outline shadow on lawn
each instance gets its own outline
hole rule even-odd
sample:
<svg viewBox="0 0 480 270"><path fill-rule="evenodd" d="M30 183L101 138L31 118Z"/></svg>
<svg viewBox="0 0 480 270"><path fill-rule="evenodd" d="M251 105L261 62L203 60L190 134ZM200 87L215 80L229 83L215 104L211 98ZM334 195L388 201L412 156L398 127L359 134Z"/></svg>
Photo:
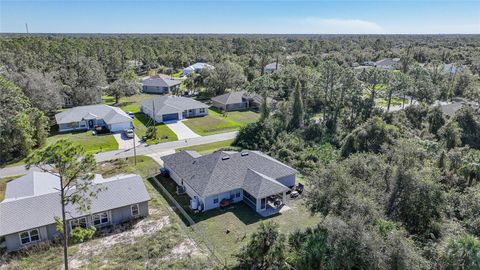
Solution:
<svg viewBox="0 0 480 270"><path fill-rule="evenodd" d="M222 209L214 209L199 213L195 213L189 208L190 200L189 196L187 194L179 195L176 194L176 184L172 179L159 175L155 177L165 188L185 211L195 223L201 222L211 218L229 213L231 213L237 217L240 221L246 225L248 225L272 218L281 214L277 214L267 217L263 217L257 213L249 206L242 202L230 206ZM165 198L182 220L186 226L190 226L190 224L176 208L175 204L167 198ZM161 189L154 184L155 187L160 194L164 195ZM153 183L153 178L148 180Z"/></svg>

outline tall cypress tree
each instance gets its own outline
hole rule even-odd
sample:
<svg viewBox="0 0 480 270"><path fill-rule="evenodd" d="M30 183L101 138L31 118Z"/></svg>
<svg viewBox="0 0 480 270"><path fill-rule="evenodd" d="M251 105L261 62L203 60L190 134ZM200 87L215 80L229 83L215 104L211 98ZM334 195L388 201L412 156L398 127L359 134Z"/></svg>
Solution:
<svg viewBox="0 0 480 270"><path fill-rule="evenodd" d="M304 114L304 110L300 87L300 83L297 79L296 84L296 88L294 93L294 97L292 111L292 118L290 122L290 128L292 129L296 129L300 128L303 124Z"/></svg>

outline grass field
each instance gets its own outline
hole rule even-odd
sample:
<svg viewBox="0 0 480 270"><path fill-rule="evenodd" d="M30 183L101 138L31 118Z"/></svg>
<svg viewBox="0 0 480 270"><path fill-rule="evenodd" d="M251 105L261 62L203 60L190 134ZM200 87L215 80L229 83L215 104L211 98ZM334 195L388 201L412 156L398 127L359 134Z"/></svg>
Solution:
<svg viewBox="0 0 480 270"><path fill-rule="evenodd" d="M381 98L377 99L376 100L376 105L383 108L387 108L388 102L388 100ZM391 100L391 104L390 105L391 107L394 106L402 105L403 103L403 99L401 98L397 98L393 97ZM405 102L408 103L408 100Z"/></svg>
<svg viewBox="0 0 480 270"><path fill-rule="evenodd" d="M149 117L144 114L140 111L141 105L142 102L158 97L158 95L148 94L142 94L144 93L128 97L123 97L120 99L118 104L115 104L115 99L110 96L103 96L102 99L104 104L115 106L119 107L126 112L131 112L135 114L135 117L133 121L133 125L135 126L135 134L140 138L146 135L147 126L152 123ZM178 140L177 135L164 124L156 124L157 138L156 140L147 140L147 144L154 144L162 142L174 141Z"/></svg>
<svg viewBox="0 0 480 270"><path fill-rule="evenodd" d="M183 122L186 125L196 133L202 136L221 133L229 132L237 130L241 127L249 123L256 122L259 118L259 114L255 112L251 111L239 111L229 112L225 115L216 111L209 109L209 113L207 116L189 119Z"/></svg>
<svg viewBox="0 0 480 270"><path fill-rule="evenodd" d="M238 252L241 247L247 243L251 234L256 231L261 221L272 221L279 224L281 233L290 233L298 229L303 229L314 226L320 222L320 216L312 216L303 204L303 198L289 201L288 205L291 209L281 214L265 218L261 216L248 206L242 203L232 206L226 209L217 209L198 214L194 214L189 208L190 198L186 195L176 195L176 185L171 179L160 176L157 177L170 193L189 214L196 223L194 226L205 234L209 242L214 246L217 253L221 255L226 262L231 265L235 263L235 259L233 255Z"/></svg>
<svg viewBox="0 0 480 270"><path fill-rule="evenodd" d="M178 216L172 210L164 198L146 177L159 170L159 165L149 157L139 156L135 167L132 158L125 160L118 160L99 164L97 173L101 173L105 177L123 173L135 173L141 175L151 198L149 203L150 215L141 221L143 225L150 224L154 227L163 224L161 228L150 232L141 230L131 235L127 234L125 238L115 238L114 243L110 243L105 237L96 238L81 244L70 245L69 252L70 267L74 264L80 269L213 269L215 261L211 259L209 253L203 243L199 241L194 241L196 236L186 227ZM2 269L14 270L19 269L62 269L62 249L58 244L34 249L24 253L13 254L6 265L2 265ZM183 251L193 252L188 254ZM176 249L176 253L171 251Z"/></svg>
<svg viewBox="0 0 480 270"><path fill-rule="evenodd" d="M65 138L72 140L72 141L81 145L85 148L87 152L93 153L109 151L116 150L118 149L118 144L113 135L108 134L102 135L92 135L90 131L83 131L81 132L61 133L48 137L47 140L46 145L56 142L60 139Z"/></svg>
<svg viewBox="0 0 480 270"><path fill-rule="evenodd" d="M207 154L212 153L218 150L223 148L230 147L232 144L234 140L227 140L223 141L200 145L184 147L183 148L179 148L176 150L177 152L189 150L192 151L196 151L201 154Z"/></svg>

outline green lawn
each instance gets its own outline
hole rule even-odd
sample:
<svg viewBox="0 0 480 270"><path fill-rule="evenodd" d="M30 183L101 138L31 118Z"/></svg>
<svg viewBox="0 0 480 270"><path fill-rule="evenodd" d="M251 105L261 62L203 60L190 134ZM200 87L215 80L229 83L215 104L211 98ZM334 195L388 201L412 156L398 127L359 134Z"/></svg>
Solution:
<svg viewBox="0 0 480 270"><path fill-rule="evenodd" d="M79 269L213 269L215 261L211 257L205 246L190 229L186 227L178 216L171 209L169 204L147 177L158 172L160 166L149 157L139 156L135 167L133 158L100 163L97 172L106 177L123 173L135 173L141 175L151 198L149 203L150 215L143 221L157 224L168 221L161 229L147 235L136 234L127 236L126 242L121 242L104 249L105 242L103 237L93 239L83 244L70 246L69 250L70 262L75 259L84 263ZM2 265L2 269L62 269L62 248L58 245L53 245L36 249L32 252L12 254L5 265ZM172 255L172 250L190 239L194 239L198 252L190 256L181 257ZM88 248L81 248L86 244Z"/></svg>
<svg viewBox="0 0 480 270"><path fill-rule="evenodd" d="M381 98L377 99L376 100L376 105L382 108L387 108L388 102L388 100ZM391 100L391 104L390 105L391 107L394 106L402 105L403 103L403 99L401 98L397 98L393 97Z"/></svg>
<svg viewBox="0 0 480 270"><path fill-rule="evenodd" d="M104 103L110 105L119 107L126 112L132 112L136 115L132 123L135 127L135 131L136 135L140 138L146 135L147 126L151 125L152 123L151 119L140 111L141 105L142 102L158 97L158 95L148 94L142 94L144 93L128 97L123 97L120 99L118 104L115 104L115 98L108 96L103 96L102 99ZM154 144L163 142L174 141L178 140L177 135L164 124L156 124L157 136L157 140L147 140L147 144Z"/></svg>
<svg viewBox="0 0 480 270"><path fill-rule="evenodd" d="M209 113L207 116L189 119L183 122L186 125L196 133L202 136L221 133L229 132L237 130L241 127L249 123L256 122L259 118L259 114L255 112L251 111L239 111L229 112L225 114L225 115L216 111L209 109Z"/></svg>
<svg viewBox="0 0 480 270"><path fill-rule="evenodd" d="M160 176L156 177L169 191L192 218L196 222L195 227L203 232L208 240L214 247L217 253L221 255L226 262L231 265L235 263L235 259L233 256L241 247L247 243L250 235L257 230L259 224L263 221L272 221L279 224L281 233L290 233L298 229L303 229L314 226L320 222L320 216L312 216L303 204L303 199L289 200L288 205L291 209L281 214L265 218L256 213L254 210L245 204L241 203L225 209L216 209L197 214L193 213L189 208L190 198L186 195L176 195L176 185L171 179Z"/></svg>
<svg viewBox="0 0 480 270"><path fill-rule="evenodd" d="M114 137L110 134L100 135L92 135L91 131L84 131L82 132L59 133L49 137L47 139L46 145L56 142L60 139L65 138L72 140L72 141L81 145L85 148L87 152L93 153L110 151L114 150L118 150L118 144Z"/></svg>
<svg viewBox="0 0 480 270"><path fill-rule="evenodd" d="M214 152L223 148L226 148L231 146L234 140L227 140L223 141L200 145L184 147L183 148L179 148L176 150L177 152L189 150L190 151L196 151L201 154L209 154Z"/></svg>

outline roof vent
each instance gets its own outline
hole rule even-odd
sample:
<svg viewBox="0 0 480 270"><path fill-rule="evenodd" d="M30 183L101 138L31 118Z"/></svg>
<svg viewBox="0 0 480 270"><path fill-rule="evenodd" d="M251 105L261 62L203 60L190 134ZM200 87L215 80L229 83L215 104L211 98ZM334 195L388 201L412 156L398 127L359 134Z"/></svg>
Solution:
<svg viewBox="0 0 480 270"><path fill-rule="evenodd" d="M223 159L221 160L227 160L231 157L227 156L225 156L221 158Z"/></svg>
<svg viewBox="0 0 480 270"><path fill-rule="evenodd" d="M242 151L241 156L248 156L249 153L247 152L243 152Z"/></svg>

